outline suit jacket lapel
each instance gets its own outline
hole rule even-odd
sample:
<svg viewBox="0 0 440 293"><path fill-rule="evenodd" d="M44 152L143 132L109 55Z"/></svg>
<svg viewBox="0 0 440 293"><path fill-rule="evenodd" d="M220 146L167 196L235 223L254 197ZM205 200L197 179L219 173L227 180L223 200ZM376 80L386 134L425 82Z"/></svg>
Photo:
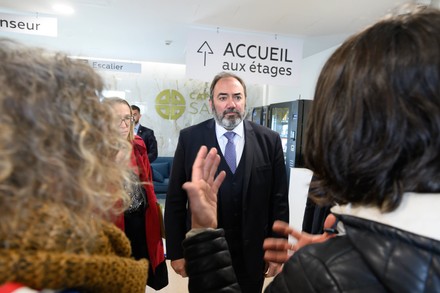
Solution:
<svg viewBox="0 0 440 293"><path fill-rule="evenodd" d="M248 187L250 183L250 180L252 169L254 162L254 152L256 151L256 147L258 147L258 143L253 129L251 125L248 121L244 120L245 146L244 144L245 166L245 170L243 184L243 204L247 203L248 193Z"/></svg>
<svg viewBox="0 0 440 293"><path fill-rule="evenodd" d="M208 148L208 152L212 147L216 147L218 149L219 155L221 152L219 148L216 136L215 127L215 123L214 119L211 119L206 125L206 130L205 135L207 136L202 141L207 144L206 145Z"/></svg>

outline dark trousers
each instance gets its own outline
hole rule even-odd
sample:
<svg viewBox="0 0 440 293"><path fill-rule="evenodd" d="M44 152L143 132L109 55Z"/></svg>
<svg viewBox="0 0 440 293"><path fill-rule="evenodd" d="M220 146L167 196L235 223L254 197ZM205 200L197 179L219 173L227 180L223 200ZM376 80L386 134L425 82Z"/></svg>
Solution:
<svg viewBox="0 0 440 293"><path fill-rule="evenodd" d="M241 288L241 293L261 293L264 281L264 272L256 276L255 274L250 274L248 270L248 266L246 265L245 260L243 256L243 249L241 239L241 235L233 233L226 233L227 237L226 237L231 255L233 267L239 284ZM230 234L236 234L233 236Z"/></svg>
<svg viewBox="0 0 440 293"><path fill-rule="evenodd" d="M129 214L125 214L125 232L131 243L132 251L132 255L136 260L144 258L149 259L148 250L146 240L145 217L145 211L140 212L136 212ZM167 268L165 260L157 267L154 273L151 264L149 266L147 285L156 290L159 290L164 287L168 285L168 275Z"/></svg>

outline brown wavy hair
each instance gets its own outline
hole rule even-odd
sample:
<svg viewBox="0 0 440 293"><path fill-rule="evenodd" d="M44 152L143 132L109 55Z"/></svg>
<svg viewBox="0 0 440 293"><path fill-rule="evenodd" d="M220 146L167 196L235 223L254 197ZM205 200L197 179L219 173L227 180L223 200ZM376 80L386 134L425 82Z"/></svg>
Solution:
<svg viewBox="0 0 440 293"><path fill-rule="evenodd" d="M308 166L314 171L317 178L312 184L312 197L317 201L323 203L355 204L376 206L385 211L392 211L399 205L404 192L434 193L440 190L440 11L432 9L415 9L399 15L388 17L346 40L332 55L323 68L318 80L310 117L308 121L305 158Z"/></svg>
<svg viewBox="0 0 440 293"><path fill-rule="evenodd" d="M53 214L62 213L75 222L72 226L76 233L85 237L97 232L96 219L107 219L115 213L122 212L129 200L123 188L123 181L128 178L128 165L129 151L121 161L116 161L115 156L123 144L130 151L130 146L125 140L121 139L117 129L111 122L114 118L111 110L100 102L100 94L103 87L103 82L90 66L81 61L72 59L61 53L53 53L37 48L29 48L7 39L0 39L0 204L2 211L0 218L0 239L4 239L30 217L32 211L41 207L53 206Z"/></svg>

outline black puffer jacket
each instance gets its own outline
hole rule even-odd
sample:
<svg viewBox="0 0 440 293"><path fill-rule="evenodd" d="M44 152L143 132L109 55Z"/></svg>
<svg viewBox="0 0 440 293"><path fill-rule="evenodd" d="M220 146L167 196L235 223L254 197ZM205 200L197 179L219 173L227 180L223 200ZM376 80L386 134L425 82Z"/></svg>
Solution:
<svg viewBox="0 0 440 293"><path fill-rule="evenodd" d="M224 237L224 232L222 228L215 230L209 230L188 238L183 241L184 255L186 262L186 269L189 279L188 286L189 292L194 293L223 292L240 292L240 288L237 281L234 270L232 266L232 262L227 243Z"/></svg>
<svg viewBox="0 0 440 293"><path fill-rule="evenodd" d="M264 293L297 292L348 292L352 293L391 292L401 293L440 292L440 242L385 225L351 216L337 216L344 224L347 235L336 237L323 243L306 246L293 255L284 266L283 270L266 289ZM206 244L200 243L196 246L206 247ZM220 278L222 272L218 271L216 275ZM214 261L212 256L205 261ZM238 290L226 292L241 292ZM196 262L191 265L197 266Z"/></svg>

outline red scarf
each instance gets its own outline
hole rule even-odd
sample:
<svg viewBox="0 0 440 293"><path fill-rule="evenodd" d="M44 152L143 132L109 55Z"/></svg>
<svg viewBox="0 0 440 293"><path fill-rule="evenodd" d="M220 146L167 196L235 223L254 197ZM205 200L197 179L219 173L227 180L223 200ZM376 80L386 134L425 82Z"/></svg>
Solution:
<svg viewBox="0 0 440 293"><path fill-rule="evenodd" d="M159 218L159 214L156 196L154 190L150 163L147 154L146 147L141 137L136 135L132 143L133 147L132 149L131 162L135 172L137 174L145 189L147 197L148 207L145 214L146 240L148 250L149 260L152 266L154 272L157 266L165 260L163 243L160 231L161 224ZM122 216L116 220L115 224L124 231L124 217Z"/></svg>

